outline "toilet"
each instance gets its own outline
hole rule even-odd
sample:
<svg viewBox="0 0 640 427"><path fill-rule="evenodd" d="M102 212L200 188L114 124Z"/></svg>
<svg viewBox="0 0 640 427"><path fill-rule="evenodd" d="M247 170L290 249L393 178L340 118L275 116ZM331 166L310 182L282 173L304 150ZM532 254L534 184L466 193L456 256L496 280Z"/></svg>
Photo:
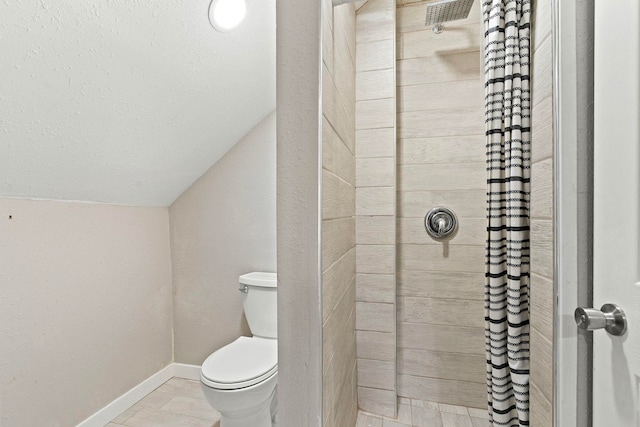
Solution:
<svg viewBox="0 0 640 427"><path fill-rule="evenodd" d="M200 379L205 397L209 404L221 414L220 427L275 427L277 401L276 396L277 374L277 282L276 273L254 272L239 276L240 290L243 294L244 312L253 337L241 337L211 354L202 365Z"/></svg>

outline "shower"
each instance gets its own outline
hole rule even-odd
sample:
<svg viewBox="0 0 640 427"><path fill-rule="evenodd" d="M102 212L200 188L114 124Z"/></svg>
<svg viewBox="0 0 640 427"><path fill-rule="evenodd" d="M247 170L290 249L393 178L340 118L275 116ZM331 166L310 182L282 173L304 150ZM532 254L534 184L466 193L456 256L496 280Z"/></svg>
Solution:
<svg viewBox="0 0 640 427"><path fill-rule="evenodd" d="M434 25L433 30L434 33L439 34L445 29L443 23L467 18L474 2L473 0L439 0L428 4L426 13L425 26Z"/></svg>
<svg viewBox="0 0 640 427"><path fill-rule="evenodd" d="M320 369L309 373L321 382L319 415L327 427L350 426L359 415L359 424L380 421L383 416L411 426L430 418L433 425L487 425L488 411L485 295L487 235L487 129L483 118L487 109L483 43L485 2L462 0L370 0L366 1L333 0L320 11L320 34L313 34L309 44L318 48L322 57L319 94L322 124L312 125L314 157L308 156L318 187L311 195L318 203L317 210L308 214L322 250L308 249L317 286L309 297L318 300L318 328L321 341ZM445 205L459 218L459 232L444 242L433 238L425 229L425 213ZM532 382L536 388L537 417L548 414L540 404L549 401L543 370L536 370ZM532 359L544 365L545 348L539 343ZM429 222L438 237L446 228L446 221ZM513 418L513 411L498 407L499 395L492 402L501 414ZM550 274L538 266L546 252L536 251L539 276ZM509 30L521 30L525 41L529 27L525 21L522 28L509 24ZM492 382L500 380L498 369L492 371ZM544 310L553 299L548 298L540 303ZM492 36L504 34L496 24ZM443 23L449 31L438 38ZM535 284L548 283L536 276ZM500 272L495 281L508 277ZM525 415L514 415L526 422ZM494 346L502 350L502 341Z"/></svg>

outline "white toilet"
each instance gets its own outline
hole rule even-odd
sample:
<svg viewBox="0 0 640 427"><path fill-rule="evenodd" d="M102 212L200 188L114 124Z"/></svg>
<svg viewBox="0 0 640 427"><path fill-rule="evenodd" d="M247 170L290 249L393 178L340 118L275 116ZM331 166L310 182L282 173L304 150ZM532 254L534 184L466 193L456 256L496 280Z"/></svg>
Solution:
<svg viewBox="0 0 640 427"><path fill-rule="evenodd" d="M221 413L221 427L273 427L275 423L277 401L276 396L277 374L277 286L276 273L255 272L239 276L240 290L243 294L244 313L254 337L241 337L211 354L204 362L201 369L201 383L205 397L211 406Z"/></svg>

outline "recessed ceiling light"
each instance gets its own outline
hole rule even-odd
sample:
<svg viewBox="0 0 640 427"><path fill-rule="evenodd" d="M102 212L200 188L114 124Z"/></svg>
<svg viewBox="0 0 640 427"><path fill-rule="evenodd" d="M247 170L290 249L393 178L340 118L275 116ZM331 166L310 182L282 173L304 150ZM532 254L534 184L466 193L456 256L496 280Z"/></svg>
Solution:
<svg viewBox="0 0 640 427"><path fill-rule="evenodd" d="M217 30L222 32L226 32L231 30L238 26L243 20L246 14L246 5L245 0L212 0L209 9L209 19L213 27Z"/></svg>

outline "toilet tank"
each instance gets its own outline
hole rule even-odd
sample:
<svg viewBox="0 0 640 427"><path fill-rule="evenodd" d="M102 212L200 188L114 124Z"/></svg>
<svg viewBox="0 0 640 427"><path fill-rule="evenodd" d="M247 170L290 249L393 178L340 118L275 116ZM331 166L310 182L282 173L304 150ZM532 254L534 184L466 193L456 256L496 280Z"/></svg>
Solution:
<svg viewBox="0 0 640 427"><path fill-rule="evenodd" d="M243 298L244 312L249 326L253 335L258 337L269 338L277 338L277 277L276 273L261 272L254 272L243 275L239 277L240 289L243 293Z"/></svg>

